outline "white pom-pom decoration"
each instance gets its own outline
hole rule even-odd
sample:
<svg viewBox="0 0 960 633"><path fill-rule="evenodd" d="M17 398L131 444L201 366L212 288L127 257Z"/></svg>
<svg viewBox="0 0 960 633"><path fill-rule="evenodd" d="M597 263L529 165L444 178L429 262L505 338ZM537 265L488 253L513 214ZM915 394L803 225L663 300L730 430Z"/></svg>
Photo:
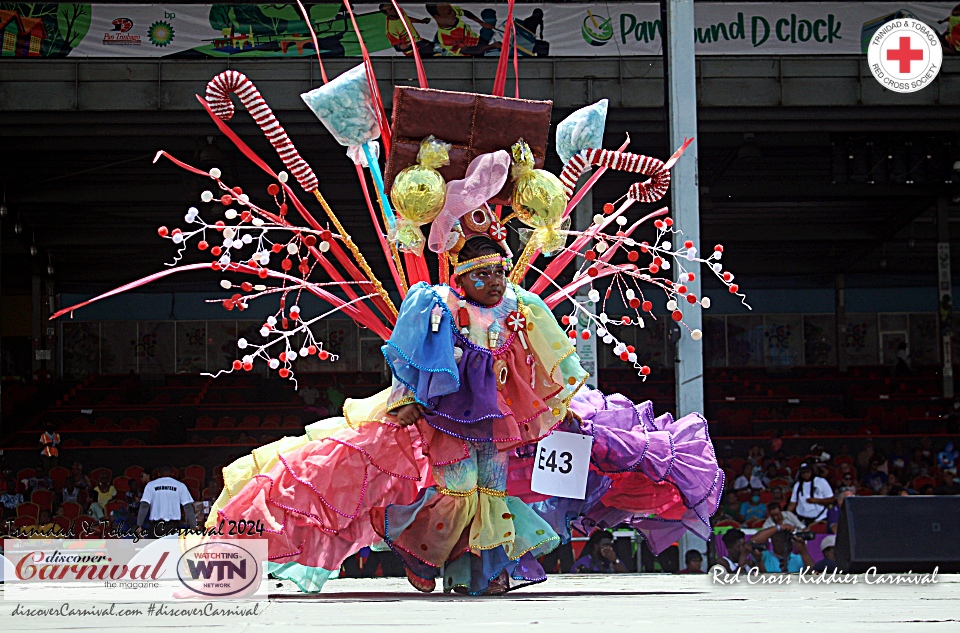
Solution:
<svg viewBox="0 0 960 633"><path fill-rule="evenodd" d="M601 326L597 328L596 332L597 336L603 338L608 334L608 330Z"/></svg>
<svg viewBox="0 0 960 633"><path fill-rule="evenodd" d="M701 340L702 336L703 336L702 331L698 329L694 329L691 333L691 338L696 341L697 341Z"/></svg>
<svg viewBox="0 0 960 633"><path fill-rule="evenodd" d="M722 252L718 251L715 251L713 255L713 258L717 260L723 259L722 258Z"/></svg>
<svg viewBox="0 0 960 633"><path fill-rule="evenodd" d="M267 319L267 323L272 327L276 325L277 323L277 319L273 316L269 316Z"/></svg>
<svg viewBox="0 0 960 633"><path fill-rule="evenodd" d="M661 248L665 250L669 250L672 248L672 244L668 241L664 241L661 245Z"/></svg>
<svg viewBox="0 0 960 633"><path fill-rule="evenodd" d="M637 356L635 352L632 352L628 354L628 361L634 364L637 360Z"/></svg>
<svg viewBox="0 0 960 633"><path fill-rule="evenodd" d="M713 265L712 263L712 268L716 273L720 273L722 270L722 265L718 263L714 263Z"/></svg>
<svg viewBox="0 0 960 633"><path fill-rule="evenodd" d="M588 297L589 301L596 303L600 300L600 292L595 289L591 289L588 293Z"/></svg>
<svg viewBox="0 0 960 633"><path fill-rule="evenodd" d="M617 217L616 222L621 227L627 224L627 220L628 221L626 217L621 215L622 216Z"/></svg>
<svg viewBox="0 0 960 633"><path fill-rule="evenodd" d="M709 297L702 297L700 301L701 305L704 309L708 309L711 305L711 301Z"/></svg>
<svg viewBox="0 0 960 633"><path fill-rule="evenodd" d="M601 214L597 214L593 216L593 220L594 224L599 225L603 224L604 220L604 216Z"/></svg>
<svg viewBox="0 0 960 633"><path fill-rule="evenodd" d="M257 227L260 227L264 225L264 221L260 218L255 218L252 220L252 224Z"/></svg>
<svg viewBox="0 0 960 633"><path fill-rule="evenodd" d="M227 249L231 248L233 244L233 240L229 238L223 240L223 248Z"/></svg>
<svg viewBox="0 0 960 633"><path fill-rule="evenodd" d="M245 349L248 345L248 341L244 338L240 338L237 342L237 345L239 349Z"/></svg>
<svg viewBox="0 0 960 633"><path fill-rule="evenodd" d="M279 366L279 361L276 359L270 359L269 363L268 361L268 366L272 369L277 369Z"/></svg>
<svg viewBox="0 0 960 633"><path fill-rule="evenodd" d="M245 244L249 244L248 245L252 243L252 236L249 234L244 234L241 241Z"/></svg>
<svg viewBox="0 0 960 633"><path fill-rule="evenodd" d="M669 261L663 261L662 265L661 263L661 268L664 270L669 270L671 266L671 265Z"/></svg>
<svg viewBox="0 0 960 633"><path fill-rule="evenodd" d="M608 246L606 242L600 241L595 245L594 249L595 249L597 253L601 253L605 252L608 248Z"/></svg>
<svg viewBox="0 0 960 633"><path fill-rule="evenodd" d="M253 361L253 356L249 355L246 355L242 357L242 363L245 364L252 363Z"/></svg>
<svg viewBox="0 0 960 633"><path fill-rule="evenodd" d="M235 240L234 240L231 246L235 249L239 249L243 247L244 245L243 241L239 239Z"/></svg>
<svg viewBox="0 0 960 633"><path fill-rule="evenodd" d="M603 337L603 342L606 344L611 344L614 340L612 335L608 334Z"/></svg>
<svg viewBox="0 0 960 633"><path fill-rule="evenodd" d="M284 171L282 171L278 173L277 177L279 182L281 183L285 183L289 180L289 175Z"/></svg>
<svg viewBox="0 0 960 633"><path fill-rule="evenodd" d="M201 200L204 202L211 202L213 199L213 193L209 191L205 191L201 193Z"/></svg>
<svg viewBox="0 0 960 633"><path fill-rule="evenodd" d="M631 288L626 290L625 294L627 299L630 300L635 299L636 295L635 291Z"/></svg>
<svg viewBox="0 0 960 633"><path fill-rule="evenodd" d="M609 317L608 316L605 312L601 312L598 317L600 321L600 322L605 324L609 321Z"/></svg>
<svg viewBox="0 0 960 633"><path fill-rule="evenodd" d="M319 243L318 248L321 252L325 252L329 251L330 247L330 245L327 241L323 241Z"/></svg>
<svg viewBox="0 0 960 633"><path fill-rule="evenodd" d="M249 202L249 196L246 194L241 194L239 197L240 201L246 204L247 203Z"/></svg>
<svg viewBox="0 0 960 633"><path fill-rule="evenodd" d="M228 290L232 288L232 283L228 280L225 279L220 282L221 287Z"/></svg>
<svg viewBox="0 0 960 633"><path fill-rule="evenodd" d="M253 286L254 290L258 291L258 292L266 290L266 286L262 284L258 284Z"/></svg>
<svg viewBox="0 0 960 633"><path fill-rule="evenodd" d="M298 248L296 244L291 243L287 245L286 249L288 253L293 255L298 253Z"/></svg>
<svg viewBox="0 0 960 633"><path fill-rule="evenodd" d="M265 327L264 327L260 329L260 335L264 337L268 337L270 333L269 329Z"/></svg>
<svg viewBox="0 0 960 633"><path fill-rule="evenodd" d="M232 239L235 235L235 230L229 227L224 229L223 234L225 238L227 238Z"/></svg>
<svg viewBox="0 0 960 633"><path fill-rule="evenodd" d="M171 236L172 241L176 244L179 244L183 242L183 235L180 233L176 233Z"/></svg>
<svg viewBox="0 0 960 633"><path fill-rule="evenodd" d="M675 300L672 299L667 302L666 307L668 311L672 312L676 310L677 308L677 304Z"/></svg>
<svg viewBox="0 0 960 633"><path fill-rule="evenodd" d="M236 210L231 208L232 209L227 209L224 214L226 219L232 220L236 218L238 214Z"/></svg>
<svg viewBox="0 0 960 633"><path fill-rule="evenodd" d="M215 179L219 179L221 177L222 173L220 169L215 167L213 167L208 172L211 177Z"/></svg>

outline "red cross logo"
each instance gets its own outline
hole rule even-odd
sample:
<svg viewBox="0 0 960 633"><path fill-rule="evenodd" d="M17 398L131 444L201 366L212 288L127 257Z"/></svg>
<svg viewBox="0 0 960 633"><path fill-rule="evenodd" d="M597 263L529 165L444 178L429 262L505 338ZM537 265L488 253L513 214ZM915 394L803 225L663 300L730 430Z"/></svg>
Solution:
<svg viewBox="0 0 960 633"><path fill-rule="evenodd" d="M907 36L903 36L899 38L899 49L891 49L887 51L887 61L899 61L899 72L903 74L909 74L912 61L922 61L924 57L923 49L911 49L910 44L911 37Z"/></svg>

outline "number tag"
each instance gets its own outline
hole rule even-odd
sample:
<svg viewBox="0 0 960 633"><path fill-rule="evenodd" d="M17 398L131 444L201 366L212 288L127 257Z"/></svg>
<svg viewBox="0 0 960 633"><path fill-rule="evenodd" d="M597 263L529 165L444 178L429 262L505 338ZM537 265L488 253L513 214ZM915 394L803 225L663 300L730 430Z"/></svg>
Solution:
<svg viewBox="0 0 960 633"><path fill-rule="evenodd" d="M585 495L593 437L585 435L555 431L539 442L537 446L531 483L531 490L546 495L577 499L583 499Z"/></svg>

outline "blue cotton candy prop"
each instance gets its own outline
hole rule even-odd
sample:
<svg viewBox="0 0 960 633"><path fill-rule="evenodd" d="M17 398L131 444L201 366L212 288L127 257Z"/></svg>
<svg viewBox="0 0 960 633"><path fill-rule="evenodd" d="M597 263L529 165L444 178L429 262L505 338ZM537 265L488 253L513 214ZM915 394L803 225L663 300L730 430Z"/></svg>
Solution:
<svg viewBox="0 0 960 633"><path fill-rule="evenodd" d="M557 126L556 139L556 150L564 164L574 155L585 149L601 148L603 143L603 136L608 107L608 100L604 99L579 109L566 118Z"/></svg>
<svg viewBox="0 0 960 633"><path fill-rule="evenodd" d="M376 118L365 69L362 64L346 72L324 85L300 96L338 142L346 147L362 145L366 142L379 138L380 130Z"/></svg>

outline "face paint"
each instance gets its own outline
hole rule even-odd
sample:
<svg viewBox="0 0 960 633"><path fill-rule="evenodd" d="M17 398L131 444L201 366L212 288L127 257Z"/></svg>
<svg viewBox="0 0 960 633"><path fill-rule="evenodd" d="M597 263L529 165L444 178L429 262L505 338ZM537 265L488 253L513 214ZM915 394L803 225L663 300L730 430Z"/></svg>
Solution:
<svg viewBox="0 0 960 633"><path fill-rule="evenodd" d="M480 289L484 288L485 285L483 281L478 280L474 282L474 287L479 290Z"/></svg>
<svg viewBox="0 0 960 633"><path fill-rule="evenodd" d="M474 281L474 287L479 290L485 287L484 281L480 278L482 274L478 274L478 271L474 271L469 274L469 278Z"/></svg>

